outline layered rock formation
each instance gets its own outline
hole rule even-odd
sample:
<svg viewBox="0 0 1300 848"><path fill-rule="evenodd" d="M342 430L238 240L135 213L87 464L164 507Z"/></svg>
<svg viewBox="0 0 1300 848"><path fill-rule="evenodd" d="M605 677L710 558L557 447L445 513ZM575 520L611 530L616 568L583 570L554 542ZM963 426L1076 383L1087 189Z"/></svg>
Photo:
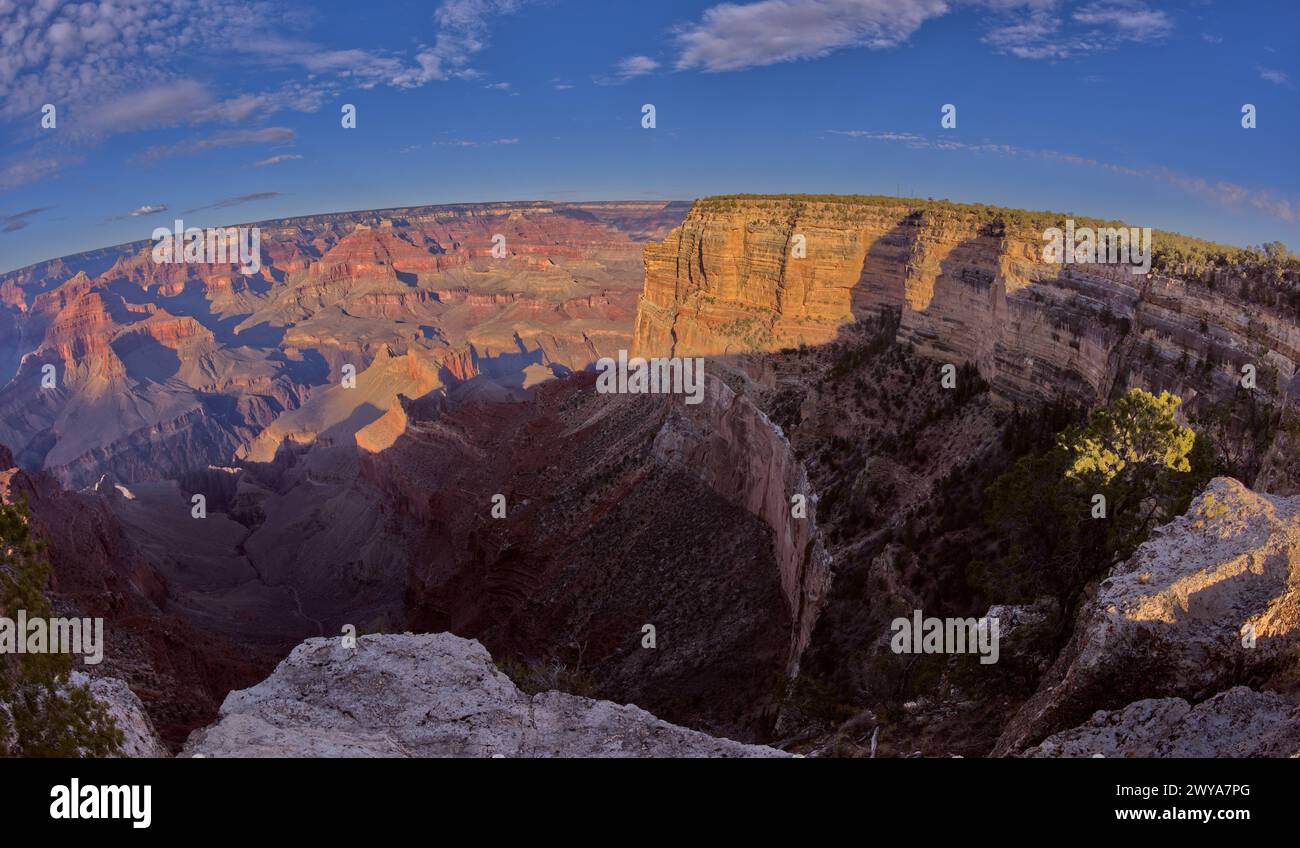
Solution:
<svg viewBox="0 0 1300 848"><path fill-rule="evenodd" d="M785 757L773 748L740 744L671 725L640 709L551 691L528 696L494 666L490 655L479 643L446 634L414 635L361 636L353 647L344 647L339 639L311 639L298 646L270 677L254 687L228 695L217 723L192 734L181 755L192 757Z"/></svg>
<svg viewBox="0 0 1300 848"><path fill-rule="evenodd" d="M676 204L493 204L342 214L263 223L263 272L248 277L227 266L157 266L137 249L47 265L0 277L0 362L15 376L0 392L0 437L14 440L22 464L87 489L64 492L48 476L13 469L5 485L33 496L34 520L50 539L59 599L82 610L109 610L111 672L130 684L170 745L212 717L224 692L251 683L302 639L341 631L445 630L482 641L516 680L544 677L576 694L524 695L502 681L482 649L449 637L365 637L353 653L320 638L301 645L270 680L227 699L220 723L190 740L196 754L726 755L736 750L581 694L637 704L672 722L748 741L781 737L796 720L824 728L887 693L905 715L882 732L881 755L929 751L985 754L1010 716L1000 753L1017 753L1055 733L1035 754L1198 751L1185 734L1258 708L1260 747L1228 734L1215 750L1273 752L1292 720L1275 693L1294 658L1295 505L1223 480L1100 590L1065 655L1024 711L1017 709L1049 662L1034 649L1056 612L1044 609L1009 638L1003 660L1033 678L1022 692L1004 680L956 703L936 698L958 669L889 662L887 622L897 613L980 614L1004 598L985 588L996 542L979 520L984 488L1016 456L1008 446L1022 409L1061 394L1091 406L1132 385L1181 393L1188 411L1225 400L1261 408L1256 485L1283 492L1300 483L1293 434L1271 426L1300 350L1294 319L1234 298L1235 288L1101 266L1048 266L1034 234L1005 229L986 213L912 203L756 198L698 202L688 215ZM640 355L707 355L704 399L599 394L587 366L630 345ZM938 364L969 362L959 392L939 388ZM452 714L474 685L490 694L480 712ZM1237 391L1243 364L1259 366L1259 389ZM43 365L55 366L57 388L39 388ZM1256 642L1246 655L1238 629L1249 623ZM493 236L505 235L507 258L492 257Z"/></svg>
<svg viewBox="0 0 1300 848"><path fill-rule="evenodd" d="M435 373L445 360L470 357L490 379L506 384L521 382L526 369L570 372L627 346L640 273L641 239L662 235L685 209L662 203L565 204L528 203L408 208L261 222L262 266L257 275L241 275L236 264L158 264L146 243L76 256L0 275L0 442L10 446L24 467L47 470L68 485L85 486L107 471L125 482L162 479L230 461L240 449L275 455L268 426L339 382L344 365L364 373L378 357L414 355ZM348 413L373 419L396 404L395 392L356 401ZM496 236L504 237L505 257L491 255ZM312 438L298 423L279 430ZM48 385L46 365L54 367L55 385Z"/></svg>
<svg viewBox="0 0 1300 848"><path fill-rule="evenodd" d="M1016 401L1046 400L1065 392L1092 403L1136 386L1175 391L1187 400L1206 392L1219 396L1233 392L1247 363L1277 376L1265 390L1277 393L1295 376L1300 359L1300 325L1273 309L1243 304L1229 285L1209 286L1157 273L1134 275L1124 266L1044 263L1039 232L1007 229L973 208L934 209L913 201L741 197L700 201L664 242L646 246L645 283L635 331L635 350L642 355L717 355L827 343L849 322L888 309L900 312L899 339L915 344L918 353L946 362L973 362L999 395ZM796 258L797 240L802 238L807 256Z"/></svg>

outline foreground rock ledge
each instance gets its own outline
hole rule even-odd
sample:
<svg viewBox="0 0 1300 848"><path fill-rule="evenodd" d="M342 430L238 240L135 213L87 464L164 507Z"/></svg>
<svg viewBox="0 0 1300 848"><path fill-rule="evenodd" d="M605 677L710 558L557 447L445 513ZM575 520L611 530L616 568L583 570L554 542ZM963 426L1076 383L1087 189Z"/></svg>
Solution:
<svg viewBox="0 0 1300 848"><path fill-rule="evenodd" d="M1221 477L1210 482L1184 515L1155 530L1129 561L1118 566L1101 583L1093 600L1082 611L1075 633L1040 687L1005 728L993 754L1013 755L1056 733L1084 722L1098 710L1115 711L1141 700L1175 698L1196 705L1243 682L1286 678L1300 668L1300 497L1285 498L1254 492L1235 480Z"/></svg>
<svg viewBox="0 0 1300 848"><path fill-rule="evenodd" d="M216 723L190 735L181 756L235 757L788 757L777 749L734 742L669 724L638 708L554 692L528 696L494 666L487 650L477 642L446 634L360 636L354 648L343 648L340 639L312 638L295 648L266 680L251 688L228 694Z"/></svg>
<svg viewBox="0 0 1300 848"><path fill-rule="evenodd" d="M1085 725L1053 735L1025 752L1024 756L1038 758L1064 757L1225 758L1268 757L1300 757L1300 709L1275 693L1260 693L1240 685L1195 706L1180 698L1142 700L1116 711L1098 711Z"/></svg>

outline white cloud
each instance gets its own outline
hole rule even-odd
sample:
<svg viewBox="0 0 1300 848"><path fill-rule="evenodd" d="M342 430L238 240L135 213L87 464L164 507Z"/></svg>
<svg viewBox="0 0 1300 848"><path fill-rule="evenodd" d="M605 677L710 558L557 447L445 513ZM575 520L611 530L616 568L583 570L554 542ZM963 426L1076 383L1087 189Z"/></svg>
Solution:
<svg viewBox="0 0 1300 848"><path fill-rule="evenodd" d="M886 49L903 44L928 21L959 10L985 15L988 28L982 40L999 51L1024 59L1057 59L1111 49L1121 42L1150 42L1167 36L1175 26L1169 13L1150 7L1145 0L1091 0L1071 6L1064 0L760 0L748 3L723 2L706 10L698 21L677 27L675 37L679 52L675 65L678 70L731 71L783 62L822 57L837 50L853 48Z"/></svg>
<svg viewBox="0 0 1300 848"><path fill-rule="evenodd" d="M303 156L296 154L283 154L273 156L254 163L254 167L265 167L283 163L289 161L302 160Z"/></svg>
<svg viewBox="0 0 1300 848"><path fill-rule="evenodd" d="M1258 69L1261 79L1274 84L1284 86L1290 87L1291 85L1288 75L1284 71L1259 67Z"/></svg>
<svg viewBox="0 0 1300 848"><path fill-rule="evenodd" d="M1148 8L1144 3L1133 0L1107 0L1087 5L1074 11L1073 21L1089 26L1109 28L1115 36L1134 41L1148 41L1168 35L1175 27L1167 12Z"/></svg>
<svg viewBox="0 0 1300 848"><path fill-rule="evenodd" d="M489 141L480 141L468 139L456 139L431 142L434 146L461 147L495 146L504 145L513 145L519 143L519 139L514 137L500 138Z"/></svg>
<svg viewBox="0 0 1300 848"><path fill-rule="evenodd" d="M0 190L8 190L53 176L68 162L57 158L49 157L38 157L11 163L0 168Z"/></svg>
<svg viewBox="0 0 1300 848"><path fill-rule="evenodd" d="M170 64L197 51L222 49L227 43L252 36L261 20L274 19L274 7L262 0L115 0L111 2L61 3L44 1L0 4L0 115L11 117L31 112L47 101L66 108L70 114L126 96L129 92L158 88L177 81Z"/></svg>
<svg viewBox="0 0 1300 848"><path fill-rule="evenodd" d="M209 136L197 137L173 144L153 146L145 150L138 159L145 161L153 161L174 156L199 154L213 149L254 144L281 144L291 142L297 137L293 130L285 127L268 127L257 129L222 131Z"/></svg>
<svg viewBox="0 0 1300 848"><path fill-rule="evenodd" d="M621 77L630 78L651 73L660 67L660 63L649 57L641 55L625 57L616 64L616 71Z"/></svg>
<svg viewBox="0 0 1300 848"><path fill-rule="evenodd" d="M903 43L927 20L946 14L951 8L945 0L762 0L746 4L723 3L706 10L699 22L679 28L675 36L680 53L675 66L680 70L697 68L712 72L727 71L824 56L835 50L853 47L883 49Z"/></svg>
<svg viewBox="0 0 1300 848"><path fill-rule="evenodd" d="M417 68L411 69L393 80L393 84L405 87L419 86L430 81L447 79L451 76L466 76L470 70L467 65L475 55L486 49L489 43L490 23L502 16L516 12L528 0L443 0L435 12L434 18L439 31L432 46L423 48L416 55Z"/></svg>
<svg viewBox="0 0 1300 848"><path fill-rule="evenodd" d="M1060 0L1046 0L1000 3L985 1L980 4L999 14L1000 23L984 35L984 42L1005 53L1024 59L1060 59L1112 49L1120 42L1141 43L1155 41L1168 36L1174 29L1174 21L1167 12L1150 8L1144 0L1091 0L1076 7L1068 14Z"/></svg>

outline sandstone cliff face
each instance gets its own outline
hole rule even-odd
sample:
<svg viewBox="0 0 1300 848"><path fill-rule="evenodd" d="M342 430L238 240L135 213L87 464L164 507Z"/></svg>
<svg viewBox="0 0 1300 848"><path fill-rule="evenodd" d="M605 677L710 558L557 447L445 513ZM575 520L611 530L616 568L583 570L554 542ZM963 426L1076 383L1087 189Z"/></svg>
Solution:
<svg viewBox="0 0 1300 848"><path fill-rule="evenodd" d="M973 362L1002 398L1021 401L1049 399L1065 392L1092 403L1134 386L1171 389L1186 399L1202 393L1224 395L1236 388L1244 364L1275 373L1278 388L1294 378L1300 358L1300 325L1264 307L1245 304L1226 286L1212 288L1156 273L1135 275L1119 265L1052 265L1041 260L1042 242L1032 233L1005 234L970 213L922 210L902 199L896 206L777 198L698 201L682 225L645 251L645 284L633 337L638 355L718 355L829 342L846 322L887 309L900 311L899 338L914 343L919 353L950 363ZM806 258L792 256L799 235L806 241Z"/></svg>
<svg viewBox="0 0 1300 848"><path fill-rule="evenodd" d="M528 696L494 666L490 655L479 643L445 634L358 637L355 647L344 647L339 639L310 639L298 646L270 677L252 688L229 694L217 723L192 734L181 756L200 757L775 757L787 756L772 748L740 744L669 724L640 709L552 691Z"/></svg>
<svg viewBox="0 0 1300 848"><path fill-rule="evenodd" d="M994 753L1013 753L1101 708L1116 709L1139 699L1171 697L1200 701L1239 683L1264 683L1296 673L1300 657L1300 499L1255 494L1230 478L1215 478L1184 515L1156 530L1129 561L1115 568L1082 613L1074 635L1039 689L1005 728Z"/></svg>

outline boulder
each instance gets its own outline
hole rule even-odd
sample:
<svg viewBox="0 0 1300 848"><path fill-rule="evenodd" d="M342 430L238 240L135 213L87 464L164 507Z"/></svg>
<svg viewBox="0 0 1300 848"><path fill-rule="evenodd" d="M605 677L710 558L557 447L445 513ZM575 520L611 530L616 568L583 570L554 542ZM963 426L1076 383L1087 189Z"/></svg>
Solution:
<svg viewBox="0 0 1300 848"><path fill-rule="evenodd" d="M340 639L312 638L297 646L265 681L249 689L229 693L215 724L192 733L181 756L313 757L787 757L776 749L730 741L669 724L638 708L556 692L527 695L494 666L487 650L480 643L445 634L362 635L353 647L345 647Z"/></svg>
<svg viewBox="0 0 1300 848"><path fill-rule="evenodd" d="M1060 757L1224 758L1300 756L1300 708L1275 693L1258 692L1240 685L1194 707L1182 698L1146 699L1116 711L1098 711L1085 725L1053 735L1025 752L1024 756L1037 758Z"/></svg>

